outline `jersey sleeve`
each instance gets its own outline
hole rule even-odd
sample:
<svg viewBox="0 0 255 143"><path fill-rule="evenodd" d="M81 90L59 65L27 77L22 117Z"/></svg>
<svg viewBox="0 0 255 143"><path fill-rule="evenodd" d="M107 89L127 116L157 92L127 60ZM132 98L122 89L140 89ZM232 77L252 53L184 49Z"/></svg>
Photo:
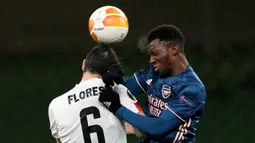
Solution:
<svg viewBox="0 0 255 143"><path fill-rule="evenodd" d="M135 113L137 113L143 109L138 105L138 101L137 100L129 91L126 87L120 84L113 87L113 89L117 92L118 92L120 99L121 104L128 109Z"/></svg>
<svg viewBox="0 0 255 143"><path fill-rule="evenodd" d="M146 93L147 89L147 85L146 83L150 69L151 69L151 66L147 67L147 68L140 70L137 71L133 74L134 75L126 78L125 77L124 84L129 90L133 95L137 95L141 93Z"/></svg>
<svg viewBox="0 0 255 143"><path fill-rule="evenodd" d="M198 101L193 101L192 105L189 103L183 103L183 100L179 101L176 100L178 99L174 99L171 103L169 103L167 108L162 112L161 116L157 118L153 117L144 117L129 111L127 108L123 107L120 108L116 113L119 117L133 125L133 126L146 133L152 136L157 138L158 137L164 136L165 134L170 132L179 127L183 124L186 124L185 127L189 127L187 126L190 125L190 120L188 120L192 115L202 108L204 104L204 100ZM182 92L183 96L187 97L186 98L186 99L191 98L188 100L194 100L205 94L204 91L199 91L195 90L195 91L189 89L187 90ZM200 98L203 99L205 98Z"/></svg>
<svg viewBox="0 0 255 143"><path fill-rule="evenodd" d="M59 139L59 137L58 133L56 120L53 110L53 102L51 102L51 104L49 106L48 110L48 114L49 118L50 126L51 133L54 138Z"/></svg>

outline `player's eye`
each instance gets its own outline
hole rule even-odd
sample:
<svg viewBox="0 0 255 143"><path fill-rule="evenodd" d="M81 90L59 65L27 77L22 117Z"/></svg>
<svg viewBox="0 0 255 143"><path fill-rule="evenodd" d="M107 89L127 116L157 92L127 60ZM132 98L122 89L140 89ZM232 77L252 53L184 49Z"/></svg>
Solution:
<svg viewBox="0 0 255 143"><path fill-rule="evenodd" d="M150 55L153 56L157 56L157 52L152 51L151 53L150 51Z"/></svg>

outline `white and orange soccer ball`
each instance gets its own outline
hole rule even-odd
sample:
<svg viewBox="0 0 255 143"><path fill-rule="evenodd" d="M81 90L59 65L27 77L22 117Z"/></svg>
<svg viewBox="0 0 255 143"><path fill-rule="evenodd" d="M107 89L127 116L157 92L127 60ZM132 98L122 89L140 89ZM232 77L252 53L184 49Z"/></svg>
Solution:
<svg viewBox="0 0 255 143"><path fill-rule="evenodd" d="M127 17L126 16L124 12L118 8L113 6L104 6L95 10L92 14L89 19L89 30L90 34L95 41L99 43L109 44L114 43L118 43L124 40L128 33L129 26Z"/></svg>

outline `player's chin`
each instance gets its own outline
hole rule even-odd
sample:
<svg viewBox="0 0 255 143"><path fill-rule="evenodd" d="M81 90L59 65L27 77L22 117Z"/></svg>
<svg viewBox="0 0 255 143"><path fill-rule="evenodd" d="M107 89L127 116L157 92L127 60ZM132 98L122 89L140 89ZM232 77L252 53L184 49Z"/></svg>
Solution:
<svg viewBox="0 0 255 143"><path fill-rule="evenodd" d="M155 67L154 70L156 72L163 72L164 70L163 69L159 67Z"/></svg>

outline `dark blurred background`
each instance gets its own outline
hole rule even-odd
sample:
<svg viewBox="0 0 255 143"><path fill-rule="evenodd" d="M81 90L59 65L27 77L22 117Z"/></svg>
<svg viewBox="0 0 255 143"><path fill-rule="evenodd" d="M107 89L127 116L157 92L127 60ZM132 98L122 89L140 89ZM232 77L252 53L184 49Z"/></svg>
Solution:
<svg viewBox="0 0 255 143"><path fill-rule="evenodd" d="M138 39L152 28L163 23L176 25L182 30L187 42L185 49L187 58L206 86L207 92L207 102L203 117L198 125L197 138L197 143L230 143L255 142L253 133L255 116L252 104L255 98L255 73L254 59L255 49L255 9L252 1L240 0L181 0L177 1L169 0L150 1L142 0L133 1L125 0L96 0L92 1L80 0L4 0L0 2L1 15L0 28L0 77L1 101L0 108L1 112L0 119L0 143L46 143L55 142L50 133L48 119L48 106L51 100L67 91L80 81L81 75L81 63L86 54L95 44L88 32L88 18L93 11L102 5L115 5L124 11L129 18L130 29L127 38L116 49L119 56L123 57L126 75L130 75L136 70L145 66L148 62L148 57L137 50ZM129 142L135 142L136 138L131 135Z"/></svg>

